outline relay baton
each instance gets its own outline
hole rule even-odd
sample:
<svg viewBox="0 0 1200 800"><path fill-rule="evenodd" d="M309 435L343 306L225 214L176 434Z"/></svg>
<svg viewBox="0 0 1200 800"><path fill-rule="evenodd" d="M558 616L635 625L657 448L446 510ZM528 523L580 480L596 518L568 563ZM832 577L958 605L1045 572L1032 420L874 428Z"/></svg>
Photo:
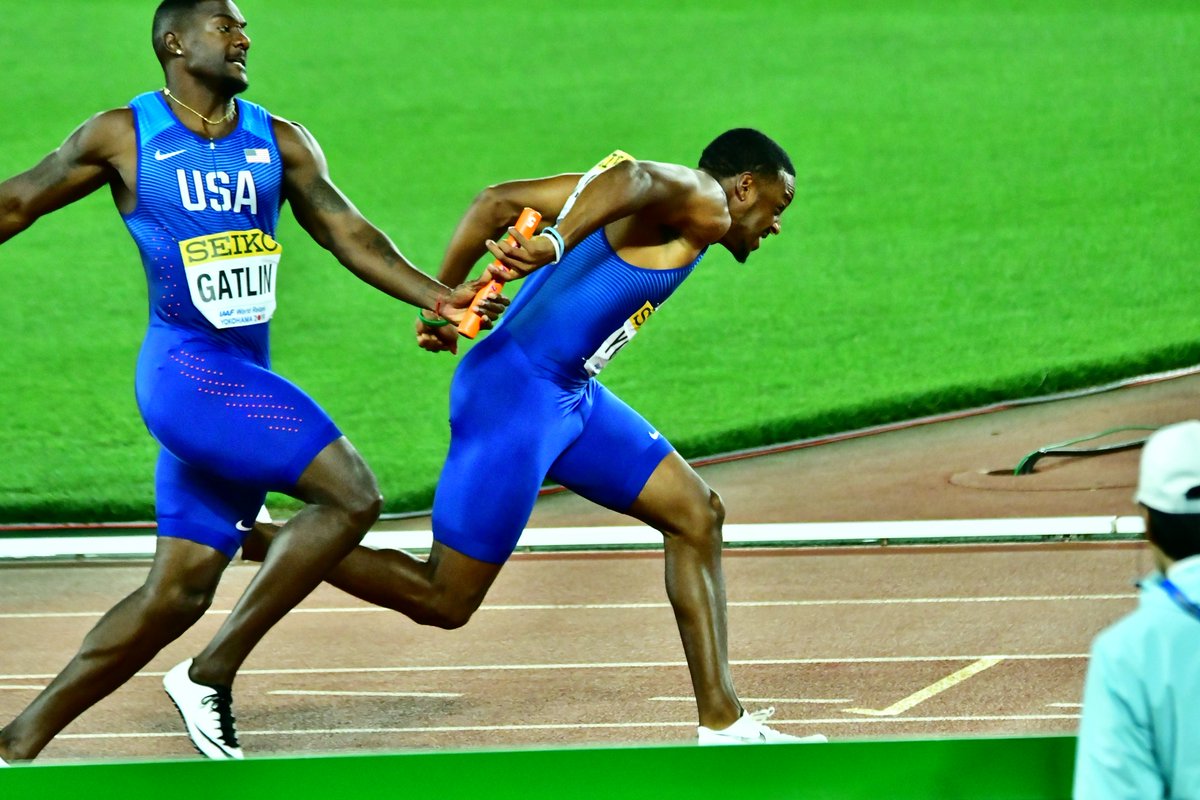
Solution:
<svg viewBox="0 0 1200 800"><path fill-rule="evenodd" d="M476 337L480 329L483 317L479 312L479 307L489 295L499 293L502 289L504 282L494 279L478 291L468 310L457 327L459 333L472 339ZM514 227L526 238L531 237L536 230L541 220L540 212L526 206L522 211ZM502 266L501 260L495 259L490 266ZM509 235L506 240L510 242L514 239Z"/></svg>

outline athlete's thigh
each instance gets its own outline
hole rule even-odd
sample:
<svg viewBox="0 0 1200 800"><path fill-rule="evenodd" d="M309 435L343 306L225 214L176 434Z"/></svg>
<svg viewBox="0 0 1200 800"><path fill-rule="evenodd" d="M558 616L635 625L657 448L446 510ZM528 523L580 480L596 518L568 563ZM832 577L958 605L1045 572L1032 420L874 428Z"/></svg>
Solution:
<svg viewBox="0 0 1200 800"><path fill-rule="evenodd" d="M152 364L139 363L138 402L150 433L180 461L219 478L285 492L291 489L316 455L342 435L327 414L300 388L278 375L241 356L184 339L142 358Z"/></svg>
<svg viewBox="0 0 1200 800"><path fill-rule="evenodd" d="M581 433L569 447L561 453L549 470L549 477L589 500L614 510L626 512L637 498L651 476L666 457L675 451L667 439L640 415L601 384L593 380L594 392L593 402Z"/></svg>
<svg viewBox="0 0 1200 800"><path fill-rule="evenodd" d="M625 511L630 515L664 533L683 533L689 531L706 529L724 513L720 511L719 499L697 472L676 452L671 452L659 464L647 480L636 498Z"/></svg>
<svg viewBox="0 0 1200 800"><path fill-rule="evenodd" d="M468 557L491 564L502 564L511 554L527 522L549 466L580 429L579 414L563 402L563 390L550 381L536 377L517 346L489 345L490 337L475 348L488 347L477 354L474 348L456 372L451 393L451 442L436 490L432 521L435 540Z"/></svg>
<svg viewBox="0 0 1200 800"><path fill-rule="evenodd" d="M208 546L230 558L234 556L253 525L256 516L266 497L266 487L224 478L180 460L161 447L155 475L156 514L159 536L186 540Z"/></svg>

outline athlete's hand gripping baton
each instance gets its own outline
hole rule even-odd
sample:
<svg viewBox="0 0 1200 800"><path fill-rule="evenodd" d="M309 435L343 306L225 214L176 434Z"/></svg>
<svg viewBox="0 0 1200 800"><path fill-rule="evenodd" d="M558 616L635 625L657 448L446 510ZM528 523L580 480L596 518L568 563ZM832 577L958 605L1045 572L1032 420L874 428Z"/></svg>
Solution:
<svg viewBox="0 0 1200 800"><path fill-rule="evenodd" d="M457 327L459 333L473 339L479 332L483 317L478 312L479 305L491 294L497 294L503 289L503 281L493 279L478 291L470 307ZM541 220L541 214L533 209L526 207L522 211L514 227L526 238L531 237L536 230ZM501 260L495 259L490 266L502 266ZM508 241L513 241L510 234Z"/></svg>

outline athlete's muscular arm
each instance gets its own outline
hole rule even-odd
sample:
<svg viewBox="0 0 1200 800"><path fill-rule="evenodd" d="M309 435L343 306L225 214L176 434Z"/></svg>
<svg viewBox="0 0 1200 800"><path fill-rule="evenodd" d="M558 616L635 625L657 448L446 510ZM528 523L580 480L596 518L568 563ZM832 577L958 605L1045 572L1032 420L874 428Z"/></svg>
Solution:
<svg viewBox="0 0 1200 800"><path fill-rule="evenodd" d="M491 186L479 193L462 217L450 240L438 274L440 280L450 285L456 285L466 279L477 260L487 252L484 241L499 237L516 221L523 207L530 207L541 213L546 224L558 215L581 175L577 173L537 179L512 181ZM418 346L432 352L448 351L456 354L458 334L453 326L428 326L419 321L415 324Z"/></svg>
<svg viewBox="0 0 1200 800"><path fill-rule="evenodd" d="M639 225L662 227L674 231L698 250L720 239L728 228L730 221L725 195L719 184L705 173L679 165L645 161L624 161L600 174L586 186L561 224L556 226L568 249L604 225L633 216ZM517 234L515 244L488 242L487 246L513 274L509 278L525 274L551 261L554 256L553 244L543 236L527 240Z"/></svg>
<svg viewBox="0 0 1200 800"><path fill-rule="evenodd" d="M457 322L470 305L478 285L463 285L449 288L417 268L403 256L389 238L362 215L332 181L323 152L314 138L302 126L274 117L274 129L284 168L284 197L291 203L295 217L316 242L329 251L348 269L365 282L394 297L421 308L441 311L447 318ZM484 306L485 315L493 319L502 312L506 300L493 300Z"/></svg>
<svg viewBox="0 0 1200 800"><path fill-rule="evenodd" d="M133 195L121 178L121 169L133 157L134 137L131 112L126 109L115 109L98 114L82 124L56 149L29 170L0 183L0 242L6 241L29 227L38 219L86 196L104 185L111 183L119 206L124 194Z"/></svg>
<svg viewBox="0 0 1200 800"><path fill-rule="evenodd" d="M541 214L545 224L549 224L560 212L581 176L576 172L538 179L510 181L488 187L477 195L455 229L445 253L439 273L439 279L452 285L465 279L478 259L487 252L484 242L489 239L500 238L516 221L523 207L531 207Z"/></svg>

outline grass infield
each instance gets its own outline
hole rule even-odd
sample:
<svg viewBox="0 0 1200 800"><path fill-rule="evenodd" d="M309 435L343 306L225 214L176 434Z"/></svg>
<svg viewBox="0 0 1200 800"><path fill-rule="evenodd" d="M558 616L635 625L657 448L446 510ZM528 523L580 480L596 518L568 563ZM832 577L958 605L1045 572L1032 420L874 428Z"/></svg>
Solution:
<svg viewBox="0 0 1200 800"><path fill-rule="evenodd" d="M1200 361L1191 275L1200 259L1196 222L1200 109L1192 76L1200 74L1200 6L1184 0L915 0L729 3L689 1L526 2L516 23L511 5L450 0L439 4L244 0L251 38L249 99L305 124L322 143L339 186L419 264L432 272L461 211L480 188L497 180L583 169L618 146L642 158L693 163L708 140L729 126L759 126L789 149L798 172L798 194L778 237L740 266L718 247L603 378L690 457L1082 386ZM145 288L136 252L104 191L46 218L0 249L0 411L0 521L145 519L151 516L154 449L133 404L132 372L145 320ZM322 402L377 471L391 511L428 507L447 440L447 390L454 359L419 352L411 342L412 310L362 285L311 242L285 211L278 237L286 247L273 332L275 367ZM0 53L7 113L0 117L0 177L30 167L89 115L161 84L148 41L152 2L46 0L5 9L13 36ZM522 425L520 409L480 408L506 425Z"/></svg>

